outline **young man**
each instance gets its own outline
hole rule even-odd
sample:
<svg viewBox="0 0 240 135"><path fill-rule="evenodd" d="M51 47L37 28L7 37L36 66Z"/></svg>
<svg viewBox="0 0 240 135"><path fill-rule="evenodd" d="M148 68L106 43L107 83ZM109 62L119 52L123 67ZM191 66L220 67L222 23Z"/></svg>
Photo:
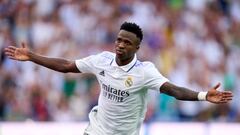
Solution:
<svg viewBox="0 0 240 135"><path fill-rule="evenodd" d="M159 73L155 66L150 62L142 62L137 59L136 53L140 47L143 36L141 28L134 23L126 22L122 24L115 43L115 54L110 52L104 52L74 61L56 58L45 57L30 51L23 43L21 48L19 48L12 46L5 48L5 54L12 59L22 61L31 61L37 64L44 66L53 70L65 73L69 72L80 73L91 73L95 74L99 82L101 89L99 97L98 106L94 107L89 114L90 122L84 133L87 135L138 135L139 133L140 127L144 119L146 110L146 98L148 89L154 89L166 94L174 97L179 100L186 100L193 101L206 100L210 102L218 104L221 103L226 103L232 99L232 93L228 91L221 92L216 89L221 85L219 84L207 91L209 92L196 92L183 87L179 87L171 83Z"/></svg>

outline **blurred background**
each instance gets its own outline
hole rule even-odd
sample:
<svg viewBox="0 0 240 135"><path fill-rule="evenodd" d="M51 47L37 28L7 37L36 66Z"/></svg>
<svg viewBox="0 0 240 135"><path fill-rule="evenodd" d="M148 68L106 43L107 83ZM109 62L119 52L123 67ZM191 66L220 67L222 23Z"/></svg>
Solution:
<svg viewBox="0 0 240 135"><path fill-rule="evenodd" d="M149 98L148 111L146 115L145 123L160 122L240 122L240 82L240 0L234 0L0 0L0 98L0 121L5 122L39 121L58 122L81 122L88 121L88 113L93 106L97 104L99 88L94 75L66 74L56 72L29 62L19 62L8 59L3 53L3 48L10 45L20 46L21 42L26 42L34 52L53 57L60 57L75 60L104 51L114 51L114 42L120 26L125 21L132 21L140 25L144 32L144 38L138 53L138 58L143 61L147 60L155 63L161 73L172 82L178 85L190 88L197 91L206 91L221 81L221 90L229 90L233 92L235 97L230 104L216 105L205 102L183 102L157 92L149 91Z"/></svg>

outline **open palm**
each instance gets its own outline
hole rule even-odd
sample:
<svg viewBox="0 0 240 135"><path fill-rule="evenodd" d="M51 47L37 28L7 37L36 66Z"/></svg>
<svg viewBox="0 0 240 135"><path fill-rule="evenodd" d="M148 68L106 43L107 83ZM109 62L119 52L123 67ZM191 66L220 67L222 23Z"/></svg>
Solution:
<svg viewBox="0 0 240 135"><path fill-rule="evenodd" d="M232 100L233 94L232 96L232 92L228 91L218 91L217 89L220 85L220 83L217 84L217 85L208 91L207 97L207 101L218 104L225 103L226 103L231 100Z"/></svg>
<svg viewBox="0 0 240 135"><path fill-rule="evenodd" d="M29 59L28 53L29 55L29 50L24 43L20 44L23 46L19 48L14 46L8 46L8 47L4 49L5 54L11 59L22 61L28 61Z"/></svg>

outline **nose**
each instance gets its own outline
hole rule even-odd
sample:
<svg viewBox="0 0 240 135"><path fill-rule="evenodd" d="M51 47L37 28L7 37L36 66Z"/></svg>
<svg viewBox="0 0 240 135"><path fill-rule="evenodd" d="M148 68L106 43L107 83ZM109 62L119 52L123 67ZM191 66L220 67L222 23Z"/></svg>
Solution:
<svg viewBox="0 0 240 135"><path fill-rule="evenodd" d="M122 49L126 47L125 46L123 42L119 43L118 42L118 47Z"/></svg>

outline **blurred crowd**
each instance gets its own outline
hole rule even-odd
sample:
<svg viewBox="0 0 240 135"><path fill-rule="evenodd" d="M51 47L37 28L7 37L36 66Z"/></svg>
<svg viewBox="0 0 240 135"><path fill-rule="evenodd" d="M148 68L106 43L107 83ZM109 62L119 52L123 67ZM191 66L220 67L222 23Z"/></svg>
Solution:
<svg viewBox="0 0 240 135"><path fill-rule="evenodd" d="M96 104L98 99L99 87L95 77L89 74L65 74L56 72L29 62L21 62L10 60L4 55L3 50L6 46L12 45L20 47L22 42L25 42L31 50L40 54L54 57L58 57L75 60L104 51L114 51L114 42L120 26L125 21L130 21L135 22L141 26L144 32L144 38L138 53L138 59L155 63L161 73L174 83L197 91L206 91L215 85L219 82L222 84L220 90L231 90L234 94L234 100L228 104L216 105L205 102L195 102L179 101L169 96L153 91L149 90L149 102L145 122L160 121L196 121L213 122L217 121L228 122L240 122L240 109L239 105L240 99L240 3L239 0L0 0L0 98L0 121L84 121L88 120L88 112Z"/></svg>

